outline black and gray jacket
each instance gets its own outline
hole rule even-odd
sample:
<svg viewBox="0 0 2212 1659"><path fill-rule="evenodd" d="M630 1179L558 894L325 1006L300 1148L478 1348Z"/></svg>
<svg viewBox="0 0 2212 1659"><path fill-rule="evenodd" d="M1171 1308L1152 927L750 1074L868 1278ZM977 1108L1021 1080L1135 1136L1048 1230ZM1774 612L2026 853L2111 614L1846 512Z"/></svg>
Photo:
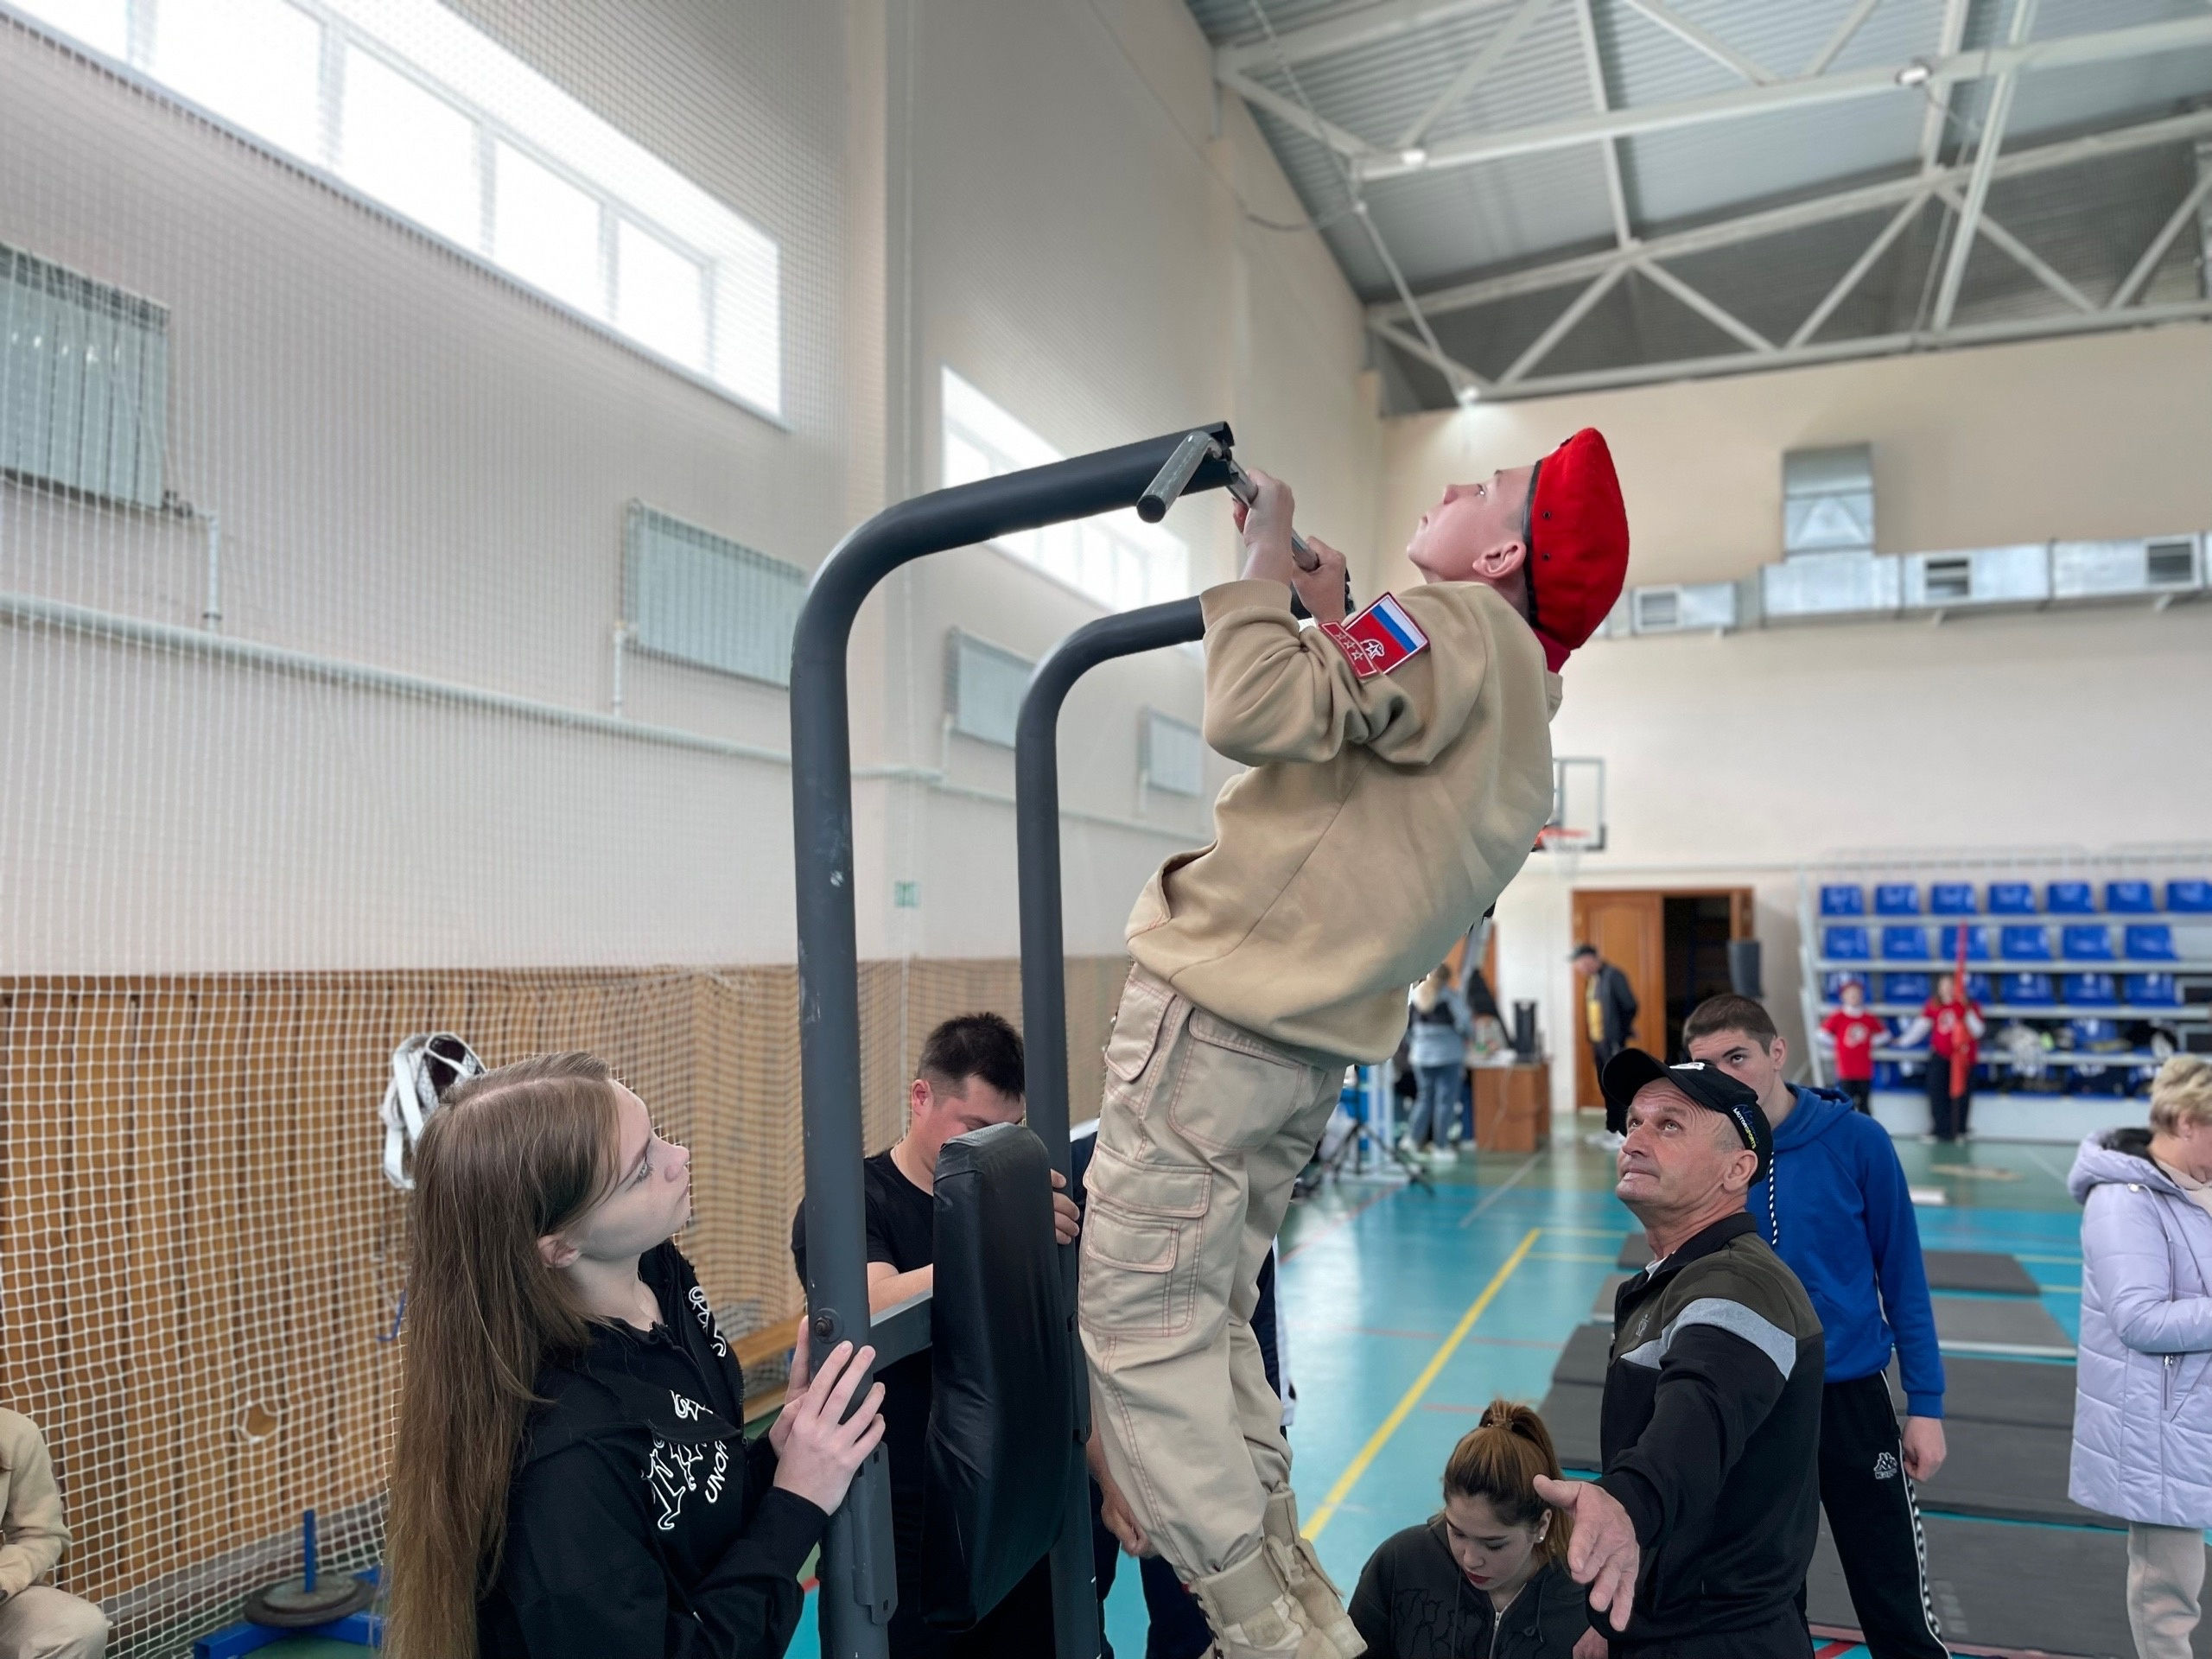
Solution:
<svg viewBox="0 0 2212 1659"><path fill-rule="evenodd" d="M1626 1281L1616 1297L1615 1335L1603 1398L1601 1485L1625 1508L1643 1552L1631 1624L1618 1642L1625 1647L1759 1626L1793 1608L1814 1553L1818 1522L1817 1457L1825 1361L1822 1331L1802 1287L1743 1212L1707 1226L1665 1259Z"/></svg>
<svg viewBox="0 0 2212 1659"><path fill-rule="evenodd" d="M772 1484L777 1462L768 1442L743 1437L743 1376L688 1262L671 1242L642 1257L639 1274L658 1297L666 1321L646 1333L618 1323L598 1324L585 1353L541 1370L535 1389L549 1404L532 1414L510 1493L507 1535L499 1575L478 1611L480 1659L599 1659L652 1655L666 1659L766 1659L784 1654L804 1608L799 1572L828 1520L814 1504Z"/></svg>
<svg viewBox="0 0 2212 1659"><path fill-rule="evenodd" d="M1586 1592L1556 1565L1546 1565L1525 1585L1502 1617L1495 1614L1490 1595L1471 1585L1452 1555L1440 1517L1394 1534L1379 1546L1363 1568L1348 1611L1373 1659L1570 1659L1576 1643L1591 1624Z"/></svg>

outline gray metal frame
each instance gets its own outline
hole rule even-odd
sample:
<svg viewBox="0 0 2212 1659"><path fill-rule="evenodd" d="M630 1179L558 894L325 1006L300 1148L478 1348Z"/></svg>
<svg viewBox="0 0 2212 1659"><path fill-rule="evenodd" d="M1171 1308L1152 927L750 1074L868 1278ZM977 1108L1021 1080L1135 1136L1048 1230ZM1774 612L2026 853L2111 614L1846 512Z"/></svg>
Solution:
<svg viewBox="0 0 2212 1659"><path fill-rule="evenodd" d="M852 625L865 598L893 569L930 554L1135 505L1190 435L1179 433L915 498L887 509L849 534L815 571L795 633L791 690L793 803L809 1310L805 1335L817 1363L841 1340L866 1341L870 1330L866 1265L848 653ZM819 1572L821 1650L827 1659L886 1659L886 1627L896 1599L886 1458L880 1449L863 1467L828 1529ZM1189 477L1186 491L1223 487L1230 475L1225 459L1209 459ZM1059 1166L1066 1167L1065 1061L1057 1100ZM1233 439L1225 423L1205 429L1225 455ZM1089 1580L1086 1506L1084 1579Z"/></svg>

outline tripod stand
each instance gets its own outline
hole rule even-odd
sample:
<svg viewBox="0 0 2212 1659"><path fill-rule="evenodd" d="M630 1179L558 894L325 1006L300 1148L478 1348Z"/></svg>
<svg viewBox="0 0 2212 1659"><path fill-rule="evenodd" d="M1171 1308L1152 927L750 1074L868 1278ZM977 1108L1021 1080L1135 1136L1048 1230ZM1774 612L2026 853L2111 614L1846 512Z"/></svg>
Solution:
<svg viewBox="0 0 2212 1659"><path fill-rule="evenodd" d="M1433 1193L1434 1188L1425 1165L1397 1146L1387 1130L1376 1128L1370 1106L1370 1092L1379 1093L1376 1068L1361 1067L1359 1085L1344 1090L1339 1101L1340 1119L1333 1119L1324 1136L1319 1157L1323 1178L1341 1178L1350 1164L1352 1173L1364 1173L1371 1158L1378 1168L1386 1160L1395 1165L1411 1183Z"/></svg>

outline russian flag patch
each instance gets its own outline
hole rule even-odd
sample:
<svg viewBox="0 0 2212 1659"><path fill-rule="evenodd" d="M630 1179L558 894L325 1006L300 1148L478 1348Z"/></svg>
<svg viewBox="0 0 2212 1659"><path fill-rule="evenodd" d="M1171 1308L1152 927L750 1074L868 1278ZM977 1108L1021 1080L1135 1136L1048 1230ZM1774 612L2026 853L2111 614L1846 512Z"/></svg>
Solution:
<svg viewBox="0 0 2212 1659"><path fill-rule="evenodd" d="M1361 612L1340 624L1322 624L1323 628L1344 652L1357 677L1363 680L1388 673L1429 646L1429 639L1392 594L1386 593Z"/></svg>

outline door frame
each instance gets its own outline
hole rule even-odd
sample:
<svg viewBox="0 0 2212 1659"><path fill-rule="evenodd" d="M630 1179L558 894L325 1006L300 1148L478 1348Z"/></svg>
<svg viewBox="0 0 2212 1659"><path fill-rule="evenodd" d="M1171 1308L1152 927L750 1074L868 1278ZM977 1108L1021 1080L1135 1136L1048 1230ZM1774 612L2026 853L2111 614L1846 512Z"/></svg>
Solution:
<svg viewBox="0 0 2212 1659"><path fill-rule="evenodd" d="M1663 1033L1669 987L1666 981L1664 902L1667 899L1726 897L1730 899L1730 936L1736 940L1756 938L1756 895L1753 888L1732 885L1701 884L1664 887L1576 887L1570 891L1570 925L1573 944L1595 939L1591 914L1597 908L1642 909L1648 914L1647 931L1633 964L1607 954L1606 959L1626 973L1641 1007L1636 1036L1640 1043L1649 1042L1653 1020ZM1603 1104L1584 1020L1582 987L1569 964L1569 1008L1574 1052L1575 1100L1578 1109L1602 1109Z"/></svg>

